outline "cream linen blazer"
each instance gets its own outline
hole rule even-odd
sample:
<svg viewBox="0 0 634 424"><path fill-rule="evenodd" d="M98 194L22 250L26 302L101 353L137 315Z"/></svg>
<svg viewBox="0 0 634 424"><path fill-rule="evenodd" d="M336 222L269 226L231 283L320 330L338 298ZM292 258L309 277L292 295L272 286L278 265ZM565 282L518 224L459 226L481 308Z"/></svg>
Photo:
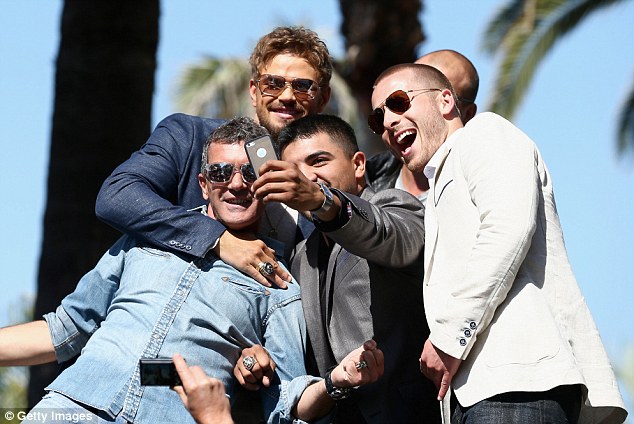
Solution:
<svg viewBox="0 0 634 424"><path fill-rule="evenodd" d="M433 344L448 354L464 360L452 382L456 396L464 407L497 394L512 391L544 391L559 385L581 384L585 387L580 422L596 423L623 422L627 414L609 361L592 317L573 274L568 260L554 198L551 178L536 146L524 133L500 116L490 113L478 115L454 135L454 143L438 167L427 202L424 301Z"/></svg>

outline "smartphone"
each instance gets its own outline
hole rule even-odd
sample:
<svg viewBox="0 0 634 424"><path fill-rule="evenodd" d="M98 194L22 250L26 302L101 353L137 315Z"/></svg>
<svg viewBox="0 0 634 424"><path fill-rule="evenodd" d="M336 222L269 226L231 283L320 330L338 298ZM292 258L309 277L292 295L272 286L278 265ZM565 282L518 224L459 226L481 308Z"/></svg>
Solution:
<svg viewBox="0 0 634 424"><path fill-rule="evenodd" d="M181 381L174 364L171 358L142 358L139 360L140 370L140 379L141 385L148 386L175 386L182 385Z"/></svg>
<svg viewBox="0 0 634 424"><path fill-rule="evenodd" d="M256 176L259 177L259 169L266 161L279 159L279 156L270 136L267 135L245 142L245 148L249 161L253 168Z"/></svg>

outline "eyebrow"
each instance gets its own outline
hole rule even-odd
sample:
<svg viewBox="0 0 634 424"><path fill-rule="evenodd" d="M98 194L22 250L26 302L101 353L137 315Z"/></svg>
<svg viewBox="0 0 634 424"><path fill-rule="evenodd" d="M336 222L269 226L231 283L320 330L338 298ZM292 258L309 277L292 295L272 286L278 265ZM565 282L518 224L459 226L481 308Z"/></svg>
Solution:
<svg viewBox="0 0 634 424"><path fill-rule="evenodd" d="M323 150L319 150L309 155L304 159L307 160L311 160L323 155L325 155L332 158L334 156L331 152Z"/></svg>

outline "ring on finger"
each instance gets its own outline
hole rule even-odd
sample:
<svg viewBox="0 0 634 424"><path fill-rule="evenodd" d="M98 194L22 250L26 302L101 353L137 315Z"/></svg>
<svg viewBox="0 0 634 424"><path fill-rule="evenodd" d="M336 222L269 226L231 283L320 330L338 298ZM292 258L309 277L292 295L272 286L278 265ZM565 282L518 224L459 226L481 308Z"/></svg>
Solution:
<svg viewBox="0 0 634 424"><path fill-rule="evenodd" d="M257 271L260 273L264 276L268 276L272 275L274 271L274 267L272 263L268 262L260 262L256 267Z"/></svg>
<svg viewBox="0 0 634 424"><path fill-rule="evenodd" d="M358 370L360 370L367 367L368 366L366 361L364 360L358 361L360 362L355 363L355 368Z"/></svg>
<svg viewBox="0 0 634 424"><path fill-rule="evenodd" d="M253 356L247 356L243 358L242 362L244 367L249 371L251 371L255 365L257 361L256 360Z"/></svg>

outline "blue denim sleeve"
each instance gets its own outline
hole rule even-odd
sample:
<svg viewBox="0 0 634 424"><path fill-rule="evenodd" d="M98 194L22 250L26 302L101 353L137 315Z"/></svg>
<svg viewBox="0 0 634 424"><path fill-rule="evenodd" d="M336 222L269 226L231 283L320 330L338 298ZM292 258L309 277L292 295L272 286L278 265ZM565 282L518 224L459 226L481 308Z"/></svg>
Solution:
<svg viewBox="0 0 634 424"><path fill-rule="evenodd" d="M54 311L43 316L48 325L58 362L62 362L72 358L80 353L90 337L100 326L101 322L105 319L115 294L119 287L120 280L123 270L126 252L135 242L128 237L122 237L102 257L95 268L82 277L74 291L63 299L61 305Z"/></svg>
<svg viewBox="0 0 634 424"><path fill-rule="evenodd" d="M187 210L204 204L197 178L200 169L201 155L205 141L209 135L222 121L207 119L180 114L174 114L160 122L145 144L126 161L116 168L104 183L98 195L95 210L98 218L119 230L162 249L203 257L215 244L225 229L223 225L198 213Z"/></svg>

